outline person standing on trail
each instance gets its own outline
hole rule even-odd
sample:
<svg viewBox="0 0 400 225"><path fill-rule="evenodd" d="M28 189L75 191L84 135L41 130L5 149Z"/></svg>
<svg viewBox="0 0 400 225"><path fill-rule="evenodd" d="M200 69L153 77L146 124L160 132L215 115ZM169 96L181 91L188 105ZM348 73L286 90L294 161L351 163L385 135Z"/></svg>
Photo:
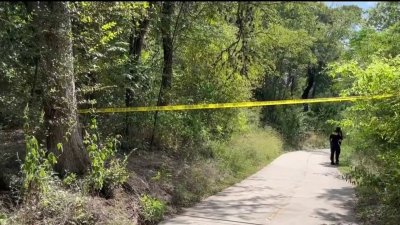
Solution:
<svg viewBox="0 0 400 225"><path fill-rule="evenodd" d="M330 135L330 139L331 157L330 155L331 165L337 164L336 165L340 164L339 163L339 158L341 147L341 143L343 139L343 135L340 127L336 127L335 131ZM334 161L334 156L335 158L335 164Z"/></svg>

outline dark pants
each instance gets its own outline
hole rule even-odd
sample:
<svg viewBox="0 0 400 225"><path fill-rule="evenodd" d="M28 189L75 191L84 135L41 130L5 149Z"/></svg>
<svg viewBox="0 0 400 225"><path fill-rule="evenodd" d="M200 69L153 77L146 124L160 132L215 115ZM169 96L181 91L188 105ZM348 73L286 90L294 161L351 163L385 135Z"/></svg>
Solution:
<svg viewBox="0 0 400 225"><path fill-rule="evenodd" d="M334 160L334 156L335 156L336 162L337 163L339 162L340 148L331 148L331 154L330 159L333 164Z"/></svg>

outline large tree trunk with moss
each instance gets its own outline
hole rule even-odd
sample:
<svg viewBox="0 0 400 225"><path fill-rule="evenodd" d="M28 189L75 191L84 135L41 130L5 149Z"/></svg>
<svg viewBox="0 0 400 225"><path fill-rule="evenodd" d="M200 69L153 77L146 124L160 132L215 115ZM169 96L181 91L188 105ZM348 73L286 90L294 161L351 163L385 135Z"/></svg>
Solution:
<svg viewBox="0 0 400 225"><path fill-rule="evenodd" d="M42 75L44 84L44 100L43 104L47 131L47 146L49 150L59 155L58 162L55 169L62 174L67 171L81 174L85 172L90 162L83 145L82 138L78 129L77 101L76 100L73 61L71 24L67 2L35 2L33 6L33 22L38 32L37 39L40 46L40 55L39 70ZM62 151L58 151L58 143L62 143Z"/></svg>

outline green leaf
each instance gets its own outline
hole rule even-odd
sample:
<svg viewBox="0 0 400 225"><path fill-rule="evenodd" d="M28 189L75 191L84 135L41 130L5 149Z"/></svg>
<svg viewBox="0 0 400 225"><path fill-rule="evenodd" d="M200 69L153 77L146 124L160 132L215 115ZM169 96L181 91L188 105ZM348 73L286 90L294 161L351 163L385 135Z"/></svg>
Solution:
<svg viewBox="0 0 400 225"><path fill-rule="evenodd" d="M103 31L106 31L117 25L118 24L114 21L110 21L112 22L109 22L103 25L101 28Z"/></svg>
<svg viewBox="0 0 400 225"><path fill-rule="evenodd" d="M57 145L57 149L61 152L63 152L63 148L62 143L58 143Z"/></svg>
<svg viewBox="0 0 400 225"><path fill-rule="evenodd" d="M51 152L50 154L49 152L48 159L51 165L55 165L57 163L57 159L55 155Z"/></svg>

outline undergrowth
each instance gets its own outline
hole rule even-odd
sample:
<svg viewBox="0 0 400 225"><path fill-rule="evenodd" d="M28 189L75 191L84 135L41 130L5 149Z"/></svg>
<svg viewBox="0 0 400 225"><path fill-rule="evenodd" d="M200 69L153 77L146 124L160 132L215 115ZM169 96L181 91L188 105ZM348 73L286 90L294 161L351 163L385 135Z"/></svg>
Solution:
<svg viewBox="0 0 400 225"><path fill-rule="evenodd" d="M115 224L119 221L129 221L128 218L118 218L118 221L114 220L112 216L108 221L99 221L99 212L90 207L95 198L87 193L101 195L105 197L112 197L114 191L128 179L128 171L126 170L127 156L122 160L116 156L117 148L117 139L113 138L107 138L105 142L101 141L97 129L96 120L92 119L90 129L86 134L84 143L91 159L91 164L86 175L81 178L72 173L68 174L62 179L53 171L53 167L57 162L57 155L46 150L43 145L40 145L34 136L26 135L26 154L20 172L20 176L14 176L11 185L12 195L9 195L14 198L14 203L7 207L0 204L0 224L97 224L101 223L106 224ZM62 145L58 144L57 146L61 153ZM114 218L121 214L115 213Z"/></svg>
<svg viewBox="0 0 400 225"><path fill-rule="evenodd" d="M400 162L400 157L398 153L390 151L383 153L378 156L373 156L371 151L366 149L362 151L351 146L346 146L342 151L341 155L342 163L339 168L347 181L352 183L355 187L357 197L356 214L360 221L367 225L377 225L381 224L390 225L397 225L400 220L400 203L399 178L400 164L395 162Z"/></svg>
<svg viewBox="0 0 400 225"><path fill-rule="evenodd" d="M166 210L166 206L164 202L161 201L146 194L144 194L144 195L140 197L140 209L141 207L140 214L142 218L142 219L145 223L154 224L155 224L161 220Z"/></svg>
<svg viewBox="0 0 400 225"><path fill-rule="evenodd" d="M189 167L181 172L176 180L174 198L175 204L182 206L190 206L207 196L214 194L254 173L266 165L282 153L283 144L279 134L272 130L267 130L258 128L254 128L240 134L235 134L228 142L213 142L209 144L214 157L200 159L195 162Z"/></svg>
<svg viewBox="0 0 400 225"><path fill-rule="evenodd" d="M209 140L203 145L191 148L197 152L197 156L183 159L183 164L175 164L175 166L161 166L146 182L156 184L145 191L137 192L134 205L139 218L130 218L129 213L124 212L118 213L118 209L113 206L102 205L95 198L105 199L114 198L113 192L128 180L130 174L127 169L128 157L121 159L117 156L118 138L106 138L103 142L98 131L96 119L92 119L89 129L85 131L84 144L91 160L91 164L86 175L82 177L70 172L61 178L54 173L52 167L57 161L57 154L50 153L32 136L26 136L26 157L21 167L21 176L15 178L13 190L18 199L11 209L0 206L0 224L133 224L137 221L141 224L155 224L162 220L170 207L176 208L192 205L207 196L214 194L256 172L281 154L283 146L282 140L278 133L270 129L248 127L244 130L239 131L226 141L213 141ZM171 198L166 200L154 193L156 188L171 188ZM130 204L121 199L117 199L115 205L122 204L125 208ZM98 211L96 207L105 208L112 211L107 213ZM60 144L58 148L63 149ZM160 155L169 153L164 152Z"/></svg>

